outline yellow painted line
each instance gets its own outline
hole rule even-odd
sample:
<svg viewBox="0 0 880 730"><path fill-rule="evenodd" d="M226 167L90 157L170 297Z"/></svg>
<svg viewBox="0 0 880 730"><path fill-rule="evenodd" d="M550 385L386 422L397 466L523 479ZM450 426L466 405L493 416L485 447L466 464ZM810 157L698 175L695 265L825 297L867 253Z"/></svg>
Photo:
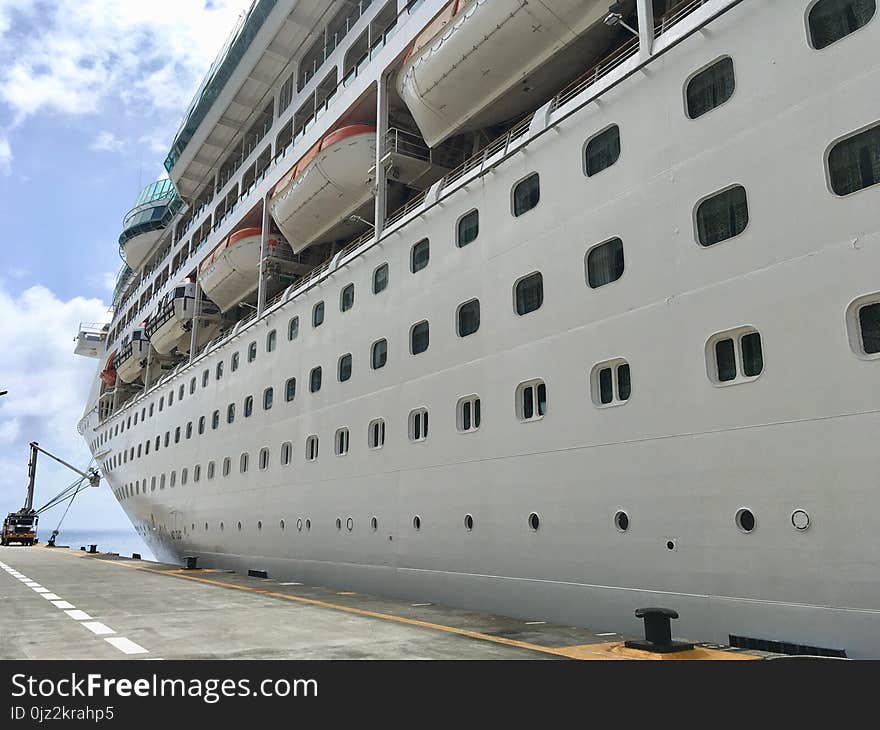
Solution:
<svg viewBox="0 0 880 730"><path fill-rule="evenodd" d="M133 569L256 594L347 613L460 636L521 649L577 660L653 660L664 659L691 660L755 659L759 657L732 652L702 648L667 655L662 655L626 648L622 642L599 643L564 647L550 647L437 623L333 603L317 599L291 595L254 587L229 583L193 575L194 571L153 569L145 566L98 558L101 562Z"/></svg>
<svg viewBox="0 0 880 730"><path fill-rule="evenodd" d="M358 595L357 593L349 591L340 591L342 592L337 592L337 595L344 596L351 596Z"/></svg>

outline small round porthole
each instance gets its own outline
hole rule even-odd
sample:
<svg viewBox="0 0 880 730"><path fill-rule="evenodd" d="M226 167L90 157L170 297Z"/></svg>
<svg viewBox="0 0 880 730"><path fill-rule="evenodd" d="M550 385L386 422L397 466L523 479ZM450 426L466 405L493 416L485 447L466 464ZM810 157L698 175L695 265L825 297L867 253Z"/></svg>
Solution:
<svg viewBox="0 0 880 730"><path fill-rule="evenodd" d="M417 516L414 516L412 524L413 524L413 528L418 531L421 527L421 520L420 516L416 515Z"/></svg>
<svg viewBox="0 0 880 730"><path fill-rule="evenodd" d="M260 530L262 529L262 523L263 522L259 521L257 523L257 529Z"/></svg>
<svg viewBox="0 0 880 730"><path fill-rule="evenodd" d="M797 509L792 512L791 519L792 523L796 530L801 531L807 530L810 526L811 522L809 514L804 509Z"/></svg>
<svg viewBox="0 0 880 730"><path fill-rule="evenodd" d="M346 523L346 528L350 533L353 529L353 517L348 517Z"/></svg>
<svg viewBox="0 0 880 730"><path fill-rule="evenodd" d="M336 528L337 530L341 530L342 526L342 522L340 518L337 518L336 521Z"/></svg>
<svg viewBox="0 0 880 730"><path fill-rule="evenodd" d="M467 531L472 531L474 526L474 517L470 514L466 514L464 518L464 525Z"/></svg>
<svg viewBox="0 0 880 730"><path fill-rule="evenodd" d="M209 526L207 522L205 524L205 530L206 532L209 528Z"/></svg>
<svg viewBox="0 0 880 730"><path fill-rule="evenodd" d="M624 511L620 510L615 513L614 518L614 523L617 530L621 532L626 532L629 527L629 519L628 514Z"/></svg>
<svg viewBox="0 0 880 730"><path fill-rule="evenodd" d="M666 542L666 546L667 550L671 551L675 551L676 549L676 541L671 539Z"/></svg>
<svg viewBox="0 0 880 730"><path fill-rule="evenodd" d="M240 521L237 523L237 527L238 531L241 531L242 529L242 524Z"/></svg>
<svg viewBox="0 0 880 730"><path fill-rule="evenodd" d="M533 512L529 515L528 520L528 525L532 531L537 531L540 526L540 518L538 514Z"/></svg>
<svg viewBox="0 0 880 730"><path fill-rule="evenodd" d="M741 508L736 512L735 521L736 526L744 533L750 533L755 529L756 523L756 519L752 511L746 508Z"/></svg>
<svg viewBox="0 0 880 730"><path fill-rule="evenodd" d="M377 531L378 527L378 520L376 516L373 516L370 523L372 531Z"/></svg>
<svg viewBox="0 0 880 730"><path fill-rule="evenodd" d="M303 528L303 521L301 518L297 518L296 526L297 530L301 532Z"/></svg>
<svg viewBox="0 0 880 730"><path fill-rule="evenodd" d="M310 531L311 527L311 523L310 519L307 518L305 522L305 527L307 531Z"/></svg>
<svg viewBox="0 0 880 730"><path fill-rule="evenodd" d="M223 531L224 529L224 523L221 521L219 525L220 531Z"/></svg>
<svg viewBox="0 0 880 730"><path fill-rule="evenodd" d="M282 531L285 529L285 522L283 519L279 521L279 526Z"/></svg>

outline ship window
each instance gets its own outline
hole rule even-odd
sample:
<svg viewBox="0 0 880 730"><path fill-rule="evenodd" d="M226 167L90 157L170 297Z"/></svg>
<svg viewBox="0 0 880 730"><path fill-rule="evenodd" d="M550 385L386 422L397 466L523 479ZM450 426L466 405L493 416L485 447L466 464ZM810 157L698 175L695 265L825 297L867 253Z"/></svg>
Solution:
<svg viewBox="0 0 880 730"><path fill-rule="evenodd" d="M536 207L540 199L540 191L539 174L535 172L519 182L514 186L512 194L513 215L517 217Z"/></svg>
<svg viewBox="0 0 880 730"><path fill-rule="evenodd" d="M585 148L585 173L588 177L596 174L616 163L619 158L621 150L619 128L616 124L597 134L588 141Z"/></svg>
<svg viewBox="0 0 880 730"><path fill-rule="evenodd" d="M205 369L202 374L202 386L203 388L207 386L209 379L210 374L208 369Z"/></svg>
<svg viewBox="0 0 880 730"><path fill-rule="evenodd" d="M165 399L163 395L159 401L159 412L162 412L164 408L164 403ZM117 430L117 435L118 433L119 425L117 424L116 428Z"/></svg>
<svg viewBox="0 0 880 730"><path fill-rule="evenodd" d="M235 403L230 403L227 408L227 423L232 424L235 418Z"/></svg>
<svg viewBox="0 0 880 730"><path fill-rule="evenodd" d="M285 386L285 398L287 402L293 401L295 397L296 391L296 377L292 377L287 380Z"/></svg>
<svg viewBox="0 0 880 730"><path fill-rule="evenodd" d="M269 387L264 390L263 397L263 409L268 410L272 408L274 397L274 389L271 387Z"/></svg>
<svg viewBox="0 0 880 730"><path fill-rule="evenodd" d="M744 327L714 335L707 344L708 371L711 380L718 385L752 381L761 374L764 365L761 338L759 333L753 329Z"/></svg>
<svg viewBox="0 0 880 730"><path fill-rule="evenodd" d="M480 304L478 299L474 299L459 305L457 315L457 332L460 337L465 337L476 332L479 328L480 324Z"/></svg>
<svg viewBox="0 0 880 730"><path fill-rule="evenodd" d="M185 391L185 387L183 383L179 386L178 393L178 400L182 400L184 396Z"/></svg>
<svg viewBox="0 0 880 730"><path fill-rule="evenodd" d="M249 466L249 455L247 452L243 452L240 456L240 473L247 473Z"/></svg>
<svg viewBox="0 0 880 730"><path fill-rule="evenodd" d="M861 354L874 355L880 353L880 301L874 300L857 307L859 339Z"/></svg>
<svg viewBox="0 0 880 730"><path fill-rule="evenodd" d="M168 404L169 408L173 403L174 399L174 391L173 389L169 392L168 397Z"/></svg>
<svg viewBox="0 0 880 730"><path fill-rule="evenodd" d="M222 464L222 473L223 477L227 477L231 470L231 457L225 457Z"/></svg>
<svg viewBox="0 0 880 730"><path fill-rule="evenodd" d="M189 421L186 426L186 438L189 439L192 437L193 427L193 422Z"/></svg>
<svg viewBox="0 0 880 730"><path fill-rule="evenodd" d="M216 409L212 415L212 430L216 430L219 426L220 420L220 411Z"/></svg>
<svg viewBox="0 0 880 730"><path fill-rule="evenodd" d="M231 372L237 371L239 364L239 352L234 352L231 357Z"/></svg>
<svg viewBox="0 0 880 730"><path fill-rule="evenodd" d="M749 221L749 215L745 188L740 185L735 185L716 193L705 199L698 205L696 212L696 221L698 240L702 246L708 247L736 236L744 231Z"/></svg>
<svg viewBox="0 0 880 730"><path fill-rule="evenodd" d="M337 456L346 455L349 450L350 434L348 428L341 428L336 431L335 438L335 452Z"/></svg>
<svg viewBox="0 0 880 730"><path fill-rule="evenodd" d="M265 447L260 450L259 455L259 469L264 471L268 469L270 457L269 449Z"/></svg>
<svg viewBox="0 0 880 730"><path fill-rule="evenodd" d="M456 243L459 248L463 247L474 241L477 237L479 233L479 211L475 208L461 217L458 221Z"/></svg>
<svg viewBox="0 0 880 730"><path fill-rule="evenodd" d="M378 294L387 288L389 280L389 267L387 263L384 263L376 268L373 274L373 293Z"/></svg>
<svg viewBox="0 0 880 730"><path fill-rule="evenodd" d="M223 377L224 363L221 359L216 365L215 374L215 379L219 381Z"/></svg>
<svg viewBox="0 0 880 730"><path fill-rule="evenodd" d="M424 408L420 408L412 411L409 415L409 439L412 441L423 441L427 439L428 433L428 411Z"/></svg>
<svg viewBox="0 0 880 730"><path fill-rule="evenodd" d="M197 383L197 379L194 377L192 377L190 382L190 386L189 388L190 394L194 394L196 389Z"/></svg>
<svg viewBox="0 0 880 730"><path fill-rule="evenodd" d="M288 340L292 341L297 338L299 330L299 316L294 316L289 320L288 325Z"/></svg>
<svg viewBox="0 0 880 730"><path fill-rule="evenodd" d="M374 342L371 348L371 364L373 369L378 369L384 367L387 362L387 339L381 339L375 342Z"/></svg>
<svg viewBox="0 0 880 730"><path fill-rule="evenodd" d="M159 485L159 489L162 490L165 488L166 476L164 473L160 475Z"/></svg>
<svg viewBox="0 0 880 730"><path fill-rule="evenodd" d="M183 486L187 484L188 476L188 470L187 468L183 468L181 474L181 485Z"/></svg>
<svg viewBox="0 0 880 730"><path fill-rule="evenodd" d="M873 17L876 11L876 0L818 0L809 11L808 24L811 44L814 49L821 50L866 25Z"/></svg>
<svg viewBox="0 0 880 730"><path fill-rule="evenodd" d="M319 440L317 435L312 435L307 438L306 445L306 461L313 461L317 459L318 455Z"/></svg>
<svg viewBox="0 0 880 730"><path fill-rule="evenodd" d="M273 329L267 334L266 341L266 349L267 353L271 353L275 350L277 338L277 332Z"/></svg>
<svg viewBox="0 0 880 730"><path fill-rule="evenodd" d="M198 463L193 468L193 479L194 483L199 482L201 474L201 467Z"/></svg>
<svg viewBox="0 0 880 730"><path fill-rule="evenodd" d="M315 393L320 390L322 382L322 368L319 366L312 369L310 373L310 392Z"/></svg>
<svg viewBox="0 0 880 730"><path fill-rule="evenodd" d="M171 488L175 487L176 483L176 471L172 471L170 474L169 487Z"/></svg>
<svg viewBox="0 0 880 730"><path fill-rule="evenodd" d="M155 491L156 487L156 479L155 475L151 477L150 487L150 491Z"/></svg>
<svg viewBox="0 0 880 730"><path fill-rule="evenodd" d="M253 412L253 395L249 395L244 399L243 406L243 414L246 419L251 416Z"/></svg>
<svg viewBox="0 0 880 730"><path fill-rule="evenodd" d="M383 419L376 419L371 421L368 427L368 445L370 449L377 449L383 447L385 440L385 423Z"/></svg>
<svg viewBox="0 0 880 730"><path fill-rule="evenodd" d="M213 480L215 473L215 461L209 461L207 468L207 480Z"/></svg>
<svg viewBox="0 0 880 730"><path fill-rule="evenodd" d="M249 344L248 348L247 357L248 363L252 362L256 359L257 355L257 344L255 340Z"/></svg>
<svg viewBox="0 0 880 730"><path fill-rule="evenodd" d="M531 421L541 419L546 414L547 406L546 384L540 380L534 380L520 384L517 388L516 408L518 420L525 421Z"/></svg>
<svg viewBox="0 0 880 730"><path fill-rule="evenodd" d="M320 301L314 305L313 309L312 320L312 325L316 328L320 326L324 321L324 302Z"/></svg>
<svg viewBox="0 0 880 730"><path fill-rule="evenodd" d="M543 281L541 272L535 272L518 280L515 285L515 306L517 314L521 316L539 309L542 305L543 301Z"/></svg>
<svg viewBox="0 0 880 730"><path fill-rule="evenodd" d="M481 421L481 404L479 396L475 395L471 395L462 398L458 401L456 411L456 424L458 431L463 433L475 431L479 429Z"/></svg>
<svg viewBox="0 0 880 730"><path fill-rule="evenodd" d="M828 165L832 191L839 196L845 196L880 183L880 125L875 126L836 143L831 149L828 156Z"/></svg>
<svg viewBox="0 0 880 730"><path fill-rule="evenodd" d="M421 354L427 350L429 345L429 324L426 320L415 324L411 329L411 354L416 355Z"/></svg>
<svg viewBox="0 0 880 730"><path fill-rule="evenodd" d="M339 358L338 367L338 378L341 383L347 381L351 378L352 372L352 356L350 353L344 355Z"/></svg>
<svg viewBox="0 0 880 730"><path fill-rule="evenodd" d="M142 444L139 443L137 447L137 458L141 458L142 452ZM191 431L191 426L190 429Z"/></svg>
<svg viewBox="0 0 880 730"><path fill-rule="evenodd" d="M340 310L343 312L350 310L354 304L354 283L350 283L342 289L340 296Z"/></svg>
<svg viewBox="0 0 880 730"><path fill-rule="evenodd" d="M410 262L411 272L415 273L427 267L430 257L430 245L428 239L423 239L411 247Z"/></svg>
<svg viewBox="0 0 880 730"><path fill-rule="evenodd" d="M204 434L205 430L205 420L206 422L205 416L201 416L198 421L198 434L200 435Z"/></svg>
<svg viewBox="0 0 880 730"><path fill-rule="evenodd" d="M588 251L586 259L587 277L587 282L590 287L595 289L615 281L623 275L624 269L624 253L622 240L618 237L593 247Z"/></svg>
<svg viewBox="0 0 880 730"><path fill-rule="evenodd" d="M728 56L720 59L707 68L691 77L686 86L686 94L687 114L690 119L696 119L728 101L734 92L735 86L735 80L733 60Z"/></svg>
<svg viewBox="0 0 880 730"><path fill-rule="evenodd" d="M291 442L285 442L281 444L280 455L280 462L282 466L288 466L291 461L292 450L292 446Z"/></svg>
<svg viewBox="0 0 880 730"><path fill-rule="evenodd" d="M628 401L631 394L631 385L630 366L625 360L618 358L597 364L593 367L590 377L590 386L592 399L595 405L601 407L616 405L620 405Z"/></svg>
<svg viewBox="0 0 880 730"><path fill-rule="evenodd" d="M168 448L170 441L170 431L166 431L164 438L164 447Z"/></svg>

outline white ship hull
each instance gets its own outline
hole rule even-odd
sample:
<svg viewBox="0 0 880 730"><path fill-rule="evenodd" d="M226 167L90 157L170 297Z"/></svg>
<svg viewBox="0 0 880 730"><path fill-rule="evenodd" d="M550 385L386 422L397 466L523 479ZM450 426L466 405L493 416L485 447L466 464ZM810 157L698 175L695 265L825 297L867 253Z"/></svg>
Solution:
<svg viewBox="0 0 880 730"><path fill-rule="evenodd" d="M608 88L594 104L597 86L536 117L528 131L446 188L434 186L422 206L278 304L101 424L90 415L85 435L94 451L109 449L102 470L131 521L161 559L199 556L199 566L265 570L277 578L631 633L641 631L632 610L657 604L678 610L686 637L727 643L731 634L846 650L851 657L880 657L880 494L876 488L880 423L880 358L856 352L848 314L854 301L880 294L880 184L843 197L831 193L827 176L827 152L836 141L880 122L880 19L820 52L805 37L805 3L743 3L681 40L685 23L656 44L675 44L640 72L636 56L600 82ZM757 329L764 347L761 375L725 385L707 376L714 334L744 327ZM748 190L749 225L734 238L705 248L696 241L695 209L706 196L734 184ZM687 118L682 95L686 80L724 55L734 59L737 88L727 103L698 119ZM590 396L593 366L618 358L632 367L632 396L623 404L601 408ZM599 288L588 287L584 262L593 246L617 237L624 241L625 271L617 281ZM620 160L594 177L584 174L586 142L616 123L620 129ZM517 417L517 387L536 378L547 384L546 414L525 423ZM543 276L543 304L523 317L515 313L515 282L538 270ZM207 429L126 462L116 457L203 417ZM540 201L531 211L512 216L512 189L535 171L540 175ZM470 434L456 429L458 399L474 394L482 400L482 424ZM465 338L454 329L459 304L479 297L481 328ZM463 248L454 245L457 220L478 208L479 236ZM408 414L419 407L430 411L431 434L421 442L408 439ZM430 321L430 347L411 356L409 331L421 320ZM429 239L430 263L412 274L411 245ZM383 447L368 448L368 425L381 417L387 429ZM387 338L388 364L371 369L371 345ZM336 364L343 353L353 353L353 377L339 383ZM709 1L687 21L697 24L731 3ZM389 264L388 289L373 295L373 272ZM356 292L354 308L340 312L340 291L352 281ZM351 431L348 453L334 454L339 428ZM315 305L323 300L326 314L320 328L310 326ZM744 508L756 518L748 533L735 520ZM322 388L309 393L310 373L323 367ZM319 436L318 459L306 460L309 437ZM299 336L288 341L288 322L299 316ZM173 406L144 415L174 391ZM294 400L285 401L285 384L296 377ZM262 409L263 392L274 387L272 408ZM242 414L246 397L254 396L253 416ZM619 511L629 516L625 532L614 521ZM107 437L137 414L137 423ZM291 464L281 465L289 443Z"/></svg>

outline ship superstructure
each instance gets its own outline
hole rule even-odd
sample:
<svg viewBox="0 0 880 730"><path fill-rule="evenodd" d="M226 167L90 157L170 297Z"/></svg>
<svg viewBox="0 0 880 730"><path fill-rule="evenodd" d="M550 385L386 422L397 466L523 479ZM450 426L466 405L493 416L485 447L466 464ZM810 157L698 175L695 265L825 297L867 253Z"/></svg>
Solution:
<svg viewBox="0 0 880 730"><path fill-rule="evenodd" d="M880 245L876 212L880 193L880 61L875 0L634 0L616 3L533 0L342 2L255 0L212 67L171 145L166 179L147 187L125 219L119 243L123 261L109 326L83 326L76 350L100 363L80 429L131 522L160 557L198 556L202 565L267 570L270 575L615 630L632 630L634 607L672 604L697 636L720 641L773 641L880 656L880 605L876 434L880 425Z"/></svg>

